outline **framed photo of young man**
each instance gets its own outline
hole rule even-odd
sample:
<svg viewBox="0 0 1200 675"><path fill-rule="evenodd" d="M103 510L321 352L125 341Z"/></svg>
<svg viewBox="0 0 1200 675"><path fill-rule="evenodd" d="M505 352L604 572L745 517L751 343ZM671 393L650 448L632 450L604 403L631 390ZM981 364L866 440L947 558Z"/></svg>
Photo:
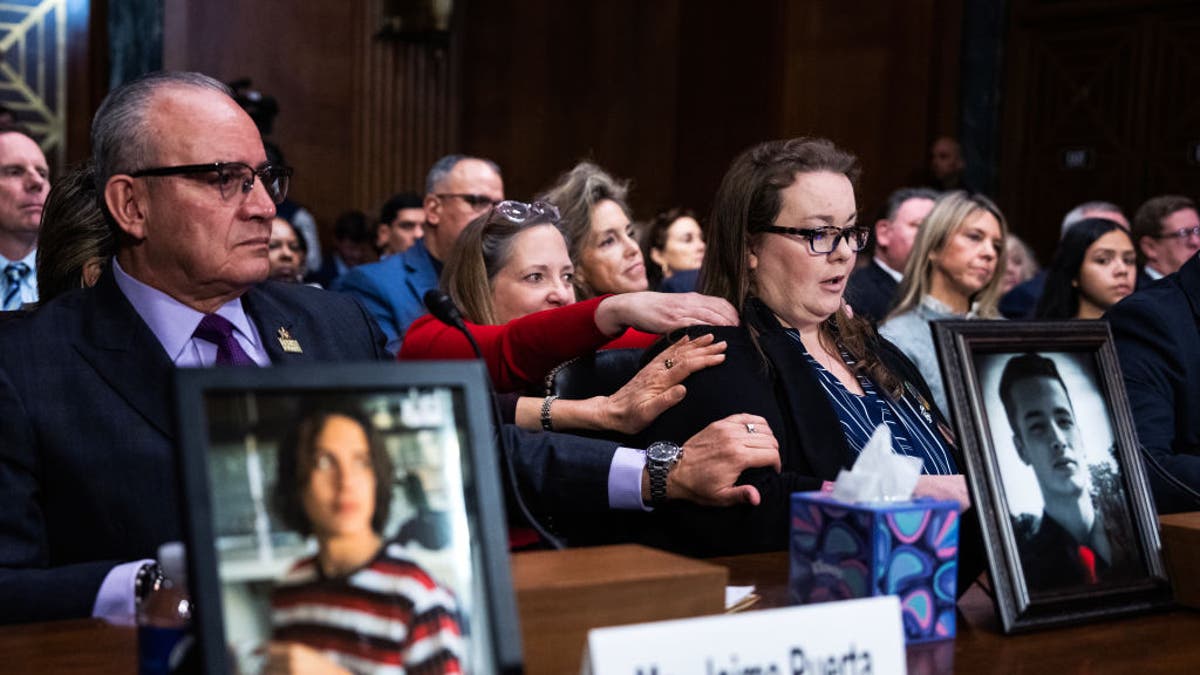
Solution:
<svg viewBox="0 0 1200 675"><path fill-rule="evenodd" d="M509 571L503 501L498 476L486 372L475 362L425 362L413 364L342 364L281 368L228 368L181 370L177 377L181 478L187 503L186 534L197 630L205 672L421 672L425 673L520 672L520 639Z"/></svg>
<svg viewBox="0 0 1200 675"><path fill-rule="evenodd" d="M959 442L965 456L972 499L979 516L999 618L1006 633L1149 610L1170 603L1171 595L1161 551L1157 522L1108 324L1100 321L940 321L932 325Z"/></svg>

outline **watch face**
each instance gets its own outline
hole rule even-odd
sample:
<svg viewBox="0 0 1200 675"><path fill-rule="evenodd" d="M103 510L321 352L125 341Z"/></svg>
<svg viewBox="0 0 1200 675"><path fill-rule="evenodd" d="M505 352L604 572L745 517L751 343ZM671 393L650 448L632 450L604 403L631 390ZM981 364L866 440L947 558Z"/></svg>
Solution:
<svg viewBox="0 0 1200 675"><path fill-rule="evenodd" d="M648 460L664 462L668 462L676 460L680 451L679 446L669 442L660 441L652 444L646 449L646 455Z"/></svg>

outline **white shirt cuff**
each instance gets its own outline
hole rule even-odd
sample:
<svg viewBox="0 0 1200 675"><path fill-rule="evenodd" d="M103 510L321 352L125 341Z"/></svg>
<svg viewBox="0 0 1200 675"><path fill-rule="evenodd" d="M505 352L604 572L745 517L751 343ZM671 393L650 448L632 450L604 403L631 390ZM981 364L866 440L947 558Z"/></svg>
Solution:
<svg viewBox="0 0 1200 675"><path fill-rule="evenodd" d="M645 504L642 497L642 479L645 466L644 451L621 446L616 449L610 467L608 486L609 505L611 509L652 511L653 509Z"/></svg>
<svg viewBox="0 0 1200 675"><path fill-rule="evenodd" d="M152 558L116 565L106 576L97 594L92 614L93 618L99 618L115 625L132 626L136 624L135 601L135 584L138 571L143 565L153 563Z"/></svg>

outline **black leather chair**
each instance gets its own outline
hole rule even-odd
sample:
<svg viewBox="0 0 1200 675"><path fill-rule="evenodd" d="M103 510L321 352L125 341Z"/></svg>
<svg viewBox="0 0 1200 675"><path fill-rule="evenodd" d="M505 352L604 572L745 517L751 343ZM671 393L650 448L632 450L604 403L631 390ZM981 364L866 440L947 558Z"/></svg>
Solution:
<svg viewBox="0 0 1200 675"><path fill-rule="evenodd" d="M566 399L581 399L612 394L634 377L640 369L644 350L633 348L602 350L582 356L562 364L547 374L545 382L545 395L556 395Z"/></svg>

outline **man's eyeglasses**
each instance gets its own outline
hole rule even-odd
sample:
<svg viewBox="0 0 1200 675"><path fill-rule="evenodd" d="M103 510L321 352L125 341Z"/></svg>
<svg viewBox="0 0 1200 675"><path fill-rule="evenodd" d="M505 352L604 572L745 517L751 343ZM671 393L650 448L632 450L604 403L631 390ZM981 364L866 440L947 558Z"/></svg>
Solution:
<svg viewBox="0 0 1200 675"><path fill-rule="evenodd" d="M528 203L512 200L506 200L498 203L493 207L487 218L488 223L496 222L498 215L511 223L531 225L543 223L556 224L560 221L560 213L557 207L550 203L538 201Z"/></svg>
<svg viewBox="0 0 1200 675"><path fill-rule="evenodd" d="M158 177L184 175L195 176L209 175L208 181L218 187L224 201L232 201L235 197L248 195L253 188L256 176L261 179L266 191L275 204L281 204L286 197L290 177L294 170L290 167L279 165L266 164L257 169L240 162L217 162L213 163L185 165L144 169L130 173L131 177Z"/></svg>
<svg viewBox="0 0 1200 675"><path fill-rule="evenodd" d="M478 211L496 204L497 202L489 197L484 195L464 193L439 193L434 195L441 199L460 198L472 208Z"/></svg>
<svg viewBox="0 0 1200 675"><path fill-rule="evenodd" d="M834 227L812 228L795 228L775 226L765 226L760 231L803 237L808 241L812 254L829 254L836 248L839 240L845 240L852 251L859 252L865 248L870 237L870 229L858 226L841 229Z"/></svg>
<svg viewBox="0 0 1200 675"><path fill-rule="evenodd" d="M1200 236L1200 226L1194 226L1196 227L1185 228L1171 232L1162 233L1154 236L1157 239L1173 239L1184 240L1194 236Z"/></svg>

